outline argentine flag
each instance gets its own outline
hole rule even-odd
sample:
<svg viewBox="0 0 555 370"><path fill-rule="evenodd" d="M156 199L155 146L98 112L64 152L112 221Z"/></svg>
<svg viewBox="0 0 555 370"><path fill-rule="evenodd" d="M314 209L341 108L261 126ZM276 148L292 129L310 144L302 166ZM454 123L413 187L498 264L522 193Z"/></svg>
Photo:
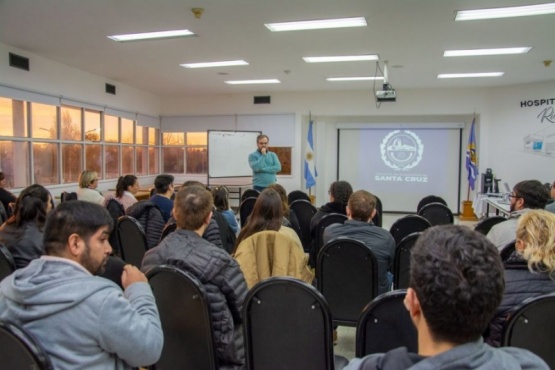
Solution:
<svg viewBox="0 0 555 370"><path fill-rule="evenodd" d="M305 170L304 175L306 183L306 189L310 188L316 185L316 180L314 179L318 176L315 165L314 147L313 140L313 122L312 119L309 123L309 127L307 139L307 143L305 153Z"/></svg>

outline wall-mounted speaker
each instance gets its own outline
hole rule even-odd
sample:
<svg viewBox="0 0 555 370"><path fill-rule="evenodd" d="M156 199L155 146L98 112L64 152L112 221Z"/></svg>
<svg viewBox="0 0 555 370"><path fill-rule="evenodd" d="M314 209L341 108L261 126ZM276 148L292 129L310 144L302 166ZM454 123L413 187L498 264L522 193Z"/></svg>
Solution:
<svg viewBox="0 0 555 370"><path fill-rule="evenodd" d="M111 84L106 83L105 86L105 92L111 94L116 95L116 86Z"/></svg>
<svg viewBox="0 0 555 370"><path fill-rule="evenodd" d="M255 96L254 99L254 104L270 104L271 102L271 97L269 96Z"/></svg>
<svg viewBox="0 0 555 370"><path fill-rule="evenodd" d="M16 54L10 53L9 54L9 65L13 67L28 71L30 70L30 65L29 58L24 57Z"/></svg>

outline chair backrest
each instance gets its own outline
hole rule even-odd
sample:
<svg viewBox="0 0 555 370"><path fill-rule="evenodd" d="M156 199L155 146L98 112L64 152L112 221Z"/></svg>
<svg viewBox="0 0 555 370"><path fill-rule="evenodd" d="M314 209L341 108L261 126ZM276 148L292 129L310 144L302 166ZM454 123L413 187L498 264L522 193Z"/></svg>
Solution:
<svg viewBox="0 0 555 370"><path fill-rule="evenodd" d="M425 218L430 222L432 226L450 224L454 224L454 218L453 214L449 208L445 205L436 201L435 203L430 203L422 207L417 214Z"/></svg>
<svg viewBox="0 0 555 370"><path fill-rule="evenodd" d="M493 217L488 217L482 220L475 225L474 230L481 233L485 235L487 235L491 228L497 224L503 222L507 220L508 219L502 216L491 216Z"/></svg>
<svg viewBox="0 0 555 370"><path fill-rule="evenodd" d="M252 213L257 198L253 197L249 197L247 198L241 202L239 209L240 220L241 224L241 228L242 228L246 225L248 216ZM248 189L251 190L253 189Z"/></svg>
<svg viewBox="0 0 555 370"><path fill-rule="evenodd" d="M121 250L121 258L126 262L132 265L139 267L141 266L144 255L148 248L145 234L143 228L137 220L130 216L123 216L118 219L116 226L117 231L116 231L118 240Z"/></svg>
<svg viewBox="0 0 555 370"><path fill-rule="evenodd" d="M409 352L417 353L418 349L418 344L417 331L403 302L407 291L403 289L382 294L376 298L366 306L361 315L357 326L356 337L356 357L363 357L370 354L377 353L384 353L399 347L406 347Z"/></svg>
<svg viewBox="0 0 555 370"><path fill-rule="evenodd" d="M240 203L241 201L242 203L245 199L250 198L257 198L260 194L261 193L257 190L253 189L248 189L241 193Z"/></svg>
<svg viewBox="0 0 555 370"><path fill-rule="evenodd" d="M319 253L316 268L318 290L323 294L330 307L334 324L339 325L356 326L361 312L365 306L377 296L378 288L377 260L369 247L359 241L344 237L339 237L326 244Z"/></svg>
<svg viewBox="0 0 555 370"><path fill-rule="evenodd" d="M429 195L421 199L418 204L416 212L418 213L422 208L428 204L433 203L440 203L446 206L448 206L447 205L446 201L442 198L438 196L433 195Z"/></svg>
<svg viewBox="0 0 555 370"><path fill-rule="evenodd" d="M64 192L66 191L62 192L60 198L61 202L69 201L72 200L76 200L78 199L77 194L76 192Z"/></svg>
<svg viewBox="0 0 555 370"><path fill-rule="evenodd" d="M315 207L307 200L300 199L294 201L289 204L290 209L294 212L297 217L298 222L301 229L301 241L303 245L304 250L308 252L312 239L310 233L310 222L312 218L317 211L316 207Z"/></svg>
<svg viewBox="0 0 555 370"><path fill-rule="evenodd" d="M376 208L376 213L372 219L373 224L377 226L382 227L383 217L383 206L381 200L376 195L376 205L375 210Z"/></svg>
<svg viewBox="0 0 555 370"><path fill-rule="evenodd" d="M397 245L408 235L414 232L419 232L423 231L432 226L428 220L420 216L416 215L408 215L401 218L394 222L390 229L390 232L394 239L396 244Z"/></svg>
<svg viewBox="0 0 555 370"><path fill-rule="evenodd" d="M286 277L273 277L256 285L250 290L245 299L242 313L244 324L246 359L246 368L271 370L278 369L300 369L307 370L334 369L332 327L330 311L325 299L314 287L295 279Z"/></svg>
<svg viewBox="0 0 555 370"><path fill-rule="evenodd" d="M8 213L2 202L0 202L0 224L2 224L9 218Z"/></svg>
<svg viewBox="0 0 555 370"><path fill-rule="evenodd" d="M4 245L0 244L0 281L15 271L16 267L15 263L11 254L8 249Z"/></svg>
<svg viewBox="0 0 555 370"><path fill-rule="evenodd" d="M4 320L0 320L0 349L1 367L5 369L25 369L48 370L53 370L54 368L47 354L35 338L29 333L21 327L13 323Z"/></svg>
<svg viewBox="0 0 555 370"><path fill-rule="evenodd" d="M512 253L516 251L515 246L516 242L515 241L511 241L513 242L510 242L506 245L503 248L500 252L500 256L502 261L504 261L508 260Z"/></svg>
<svg viewBox="0 0 555 370"><path fill-rule="evenodd" d="M309 195L304 192L300 190L294 190L288 194L288 204L291 205L294 201L299 200L305 200L310 202L310 198Z"/></svg>
<svg viewBox="0 0 555 370"><path fill-rule="evenodd" d="M347 216L339 213L331 213L324 216L318 221L316 225L316 229L314 239L315 254L317 257L323 245L323 235L325 228L331 225L336 223L343 224L347 220Z"/></svg>
<svg viewBox="0 0 555 370"><path fill-rule="evenodd" d="M163 230L160 240L161 241L167 236L173 232L177 229L177 224L174 222L173 222L166 225Z"/></svg>
<svg viewBox="0 0 555 370"><path fill-rule="evenodd" d="M417 232L407 235L397 246L395 252L393 271L394 277L393 279L394 289L405 289L409 287L410 273L410 259L412 248L421 234L423 232Z"/></svg>
<svg viewBox="0 0 555 370"><path fill-rule="evenodd" d="M552 330L555 326L555 293L552 293L527 299L510 311L509 315L504 325L501 343L502 346L507 346L523 348L529 350L539 356L547 363L550 368L555 369L555 337Z"/></svg>
<svg viewBox="0 0 555 370"><path fill-rule="evenodd" d="M173 266L161 265L153 268L146 273L156 300L164 335L164 344L161 357L155 366L160 369L217 369L218 365L210 310L205 288L194 276Z"/></svg>
<svg viewBox="0 0 555 370"><path fill-rule="evenodd" d="M114 199L109 199L106 203L106 207L108 211L114 222L116 226L118 218L125 215L125 211L123 205ZM117 239L117 234L116 227L114 227L109 237L109 241L111 246L112 246L113 252L116 256L121 256L121 253L119 243Z"/></svg>

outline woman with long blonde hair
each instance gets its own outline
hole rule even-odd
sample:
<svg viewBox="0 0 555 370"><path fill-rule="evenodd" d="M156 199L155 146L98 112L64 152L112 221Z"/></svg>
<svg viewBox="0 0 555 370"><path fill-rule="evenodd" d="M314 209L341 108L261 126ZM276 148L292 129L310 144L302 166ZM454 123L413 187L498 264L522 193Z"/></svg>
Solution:
<svg viewBox="0 0 555 370"><path fill-rule="evenodd" d="M494 346L499 346L504 322L507 317L508 311L526 299L555 291L555 214L544 210L530 210L519 217L515 243L515 252L504 262L505 268L505 293L501 304L498 308L495 316L490 325L489 336L487 336L487 342Z"/></svg>

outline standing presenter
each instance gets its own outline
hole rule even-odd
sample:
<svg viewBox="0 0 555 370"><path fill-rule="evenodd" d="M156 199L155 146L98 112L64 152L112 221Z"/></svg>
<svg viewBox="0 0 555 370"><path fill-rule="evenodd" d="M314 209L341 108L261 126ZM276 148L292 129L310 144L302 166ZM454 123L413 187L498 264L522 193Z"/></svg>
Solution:
<svg viewBox="0 0 555 370"><path fill-rule="evenodd" d="M257 137L257 145L258 149L249 155L249 164L253 172L253 188L256 190L261 191L270 185L277 182L276 173L281 171L281 164L276 154L272 152L268 151L268 147L269 139L267 135L262 134Z"/></svg>

